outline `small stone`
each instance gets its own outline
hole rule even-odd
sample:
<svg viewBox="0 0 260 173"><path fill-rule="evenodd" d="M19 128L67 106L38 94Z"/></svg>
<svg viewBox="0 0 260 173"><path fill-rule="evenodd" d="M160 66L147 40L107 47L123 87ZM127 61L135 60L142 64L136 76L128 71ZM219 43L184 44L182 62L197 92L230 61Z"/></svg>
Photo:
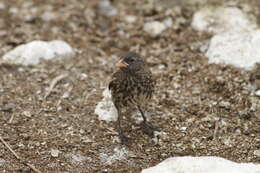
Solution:
<svg viewBox="0 0 260 173"><path fill-rule="evenodd" d="M156 21L151 21L153 22L148 22L144 24L143 30L149 34L153 37L155 37L161 34L166 28L166 27L163 23Z"/></svg>
<svg viewBox="0 0 260 173"><path fill-rule="evenodd" d="M166 132L161 132L163 131L158 132L160 131L155 131L154 134L154 138L153 136L152 141L155 143L153 144L160 145L161 146L163 141L164 141L168 140L168 136Z"/></svg>
<svg viewBox="0 0 260 173"><path fill-rule="evenodd" d="M199 47L199 51L202 53L206 53L207 49L208 50L209 45L208 41L207 43L205 43Z"/></svg>
<svg viewBox="0 0 260 173"><path fill-rule="evenodd" d="M88 157L83 156L79 154L68 154L64 157L67 157L72 164L79 164L89 159Z"/></svg>
<svg viewBox="0 0 260 173"><path fill-rule="evenodd" d="M53 12L48 11L44 12L41 16L41 19L45 21L45 22L49 22L55 20L57 17L55 13Z"/></svg>
<svg viewBox="0 0 260 173"><path fill-rule="evenodd" d="M255 150L254 153L255 156L259 158L260 158L260 150Z"/></svg>
<svg viewBox="0 0 260 173"><path fill-rule="evenodd" d="M85 144L90 143L95 142L88 137L84 136L82 136L81 139L82 143L87 143Z"/></svg>
<svg viewBox="0 0 260 173"><path fill-rule="evenodd" d="M183 132L185 132L187 129L187 127L182 127L179 129Z"/></svg>
<svg viewBox="0 0 260 173"><path fill-rule="evenodd" d="M27 111L23 111L23 113L22 114L27 117L31 117L32 116L31 112Z"/></svg>
<svg viewBox="0 0 260 173"><path fill-rule="evenodd" d="M159 70L162 70L166 68L166 65L164 64L159 64L158 67Z"/></svg>
<svg viewBox="0 0 260 173"><path fill-rule="evenodd" d="M101 14L108 17L116 16L118 14L118 10L112 6L109 0L102 0L100 1L99 2L98 9L100 14Z"/></svg>
<svg viewBox="0 0 260 173"><path fill-rule="evenodd" d="M83 156L79 155L72 155L72 159L76 162L81 162L86 160L87 158Z"/></svg>
<svg viewBox="0 0 260 173"><path fill-rule="evenodd" d="M1 10L6 8L6 4L1 2L0 4L0 8Z"/></svg>
<svg viewBox="0 0 260 173"><path fill-rule="evenodd" d="M4 165L6 162L4 159L0 158L0 166Z"/></svg>
<svg viewBox="0 0 260 173"><path fill-rule="evenodd" d="M70 92L65 92L62 97L62 98L66 99L69 98L70 94Z"/></svg>
<svg viewBox="0 0 260 173"><path fill-rule="evenodd" d="M54 157L58 157L60 152L60 151L56 149L52 149L51 152L51 156Z"/></svg>
<svg viewBox="0 0 260 173"><path fill-rule="evenodd" d="M164 20L163 21L164 25L168 28L172 27L173 23L172 19L169 17Z"/></svg>
<svg viewBox="0 0 260 173"><path fill-rule="evenodd" d="M223 143L227 146L231 146L231 139L227 137L223 139Z"/></svg>
<svg viewBox="0 0 260 173"><path fill-rule="evenodd" d="M260 90L257 90L255 93L256 96L260 96Z"/></svg>
<svg viewBox="0 0 260 173"><path fill-rule="evenodd" d="M80 128L80 132L79 130L80 134L84 134L85 132L85 130L81 129Z"/></svg>
<svg viewBox="0 0 260 173"><path fill-rule="evenodd" d="M118 117L118 114L116 108L113 103L111 98L111 94L108 88L106 88L103 92L103 98L97 105L94 112L96 114L99 116L99 120L103 120L108 122L112 121L116 121Z"/></svg>
<svg viewBox="0 0 260 173"><path fill-rule="evenodd" d="M135 23L137 18L135 18L137 17L132 15L128 15L125 17L125 21L130 24L133 23Z"/></svg>
<svg viewBox="0 0 260 173"><path fill-rule="evenodd" d="M126 160L128 158L129 152L129 151L124 148L115 147L112 153L100 153L99 157L100 157L101 162L105 163L106 165L110 165L117 161Z"/></svg>
<svg viewBox="0 0 260 173"><path fill-rule="evenodd" d="M26 70L24 68L20 67L18 69L19 72L24 72Z"/></svg>
<svg viewBox="0 0 260 173"><path fill-rule="evenodd" d="M219 106L224 108L229 109L231 105L230 102L222 101L219 103Z"/></svg>
<svg viewBox="0 0 260 173"><path fill-rule="evenodd" d="M6 36L7 34L7 32L5 31L0 31L0 37Z"/></svg>
<svg viewBox="0 0 260 173"><path fill-rule="evenodd" d="M192 91L192 94L195 95L199 95L201 92L199 87L194 87Z"/></svg>
<svg viewBox="0 0 260 173"><path fill-rule="evenodd" d="M82 81L87 79L88 77L88 75L84 73L81 73L80 76L80 80L82 80Z"/></svg>
<svg viewBox="0 0 260 173"><path fill-rule="evenodd" d="M17 14L19 10L18 9L18 8L13 7L9 9L9 12L13 14Z"/></svg>

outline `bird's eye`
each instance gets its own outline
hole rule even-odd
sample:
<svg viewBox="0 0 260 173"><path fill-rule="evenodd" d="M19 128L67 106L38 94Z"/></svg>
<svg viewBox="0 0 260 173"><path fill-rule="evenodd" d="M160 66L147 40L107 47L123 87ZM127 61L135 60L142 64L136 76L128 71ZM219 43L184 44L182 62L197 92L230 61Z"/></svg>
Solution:
<svg viewBox="0 0 260 173"><path fill-rule="evenodd" d="M134 61L134 59L130 59L127 61L132 62Z"/></svg>

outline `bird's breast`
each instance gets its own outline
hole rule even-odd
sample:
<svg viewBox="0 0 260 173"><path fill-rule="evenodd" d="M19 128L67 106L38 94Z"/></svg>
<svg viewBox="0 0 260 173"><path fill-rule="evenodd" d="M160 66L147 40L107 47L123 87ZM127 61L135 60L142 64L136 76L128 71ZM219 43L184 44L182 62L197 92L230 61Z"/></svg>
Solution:
<svg viewBox="0 0 260 173"><path fill-rule="evenodd" d="M117 76L112 80L109 86L112 92L112 98L114 103L120 107L129 107L137 105L141 105L145 104L151 99L154 89L154 83L149 76L131 76L127 75L125 76L121 76Z"/></svg>

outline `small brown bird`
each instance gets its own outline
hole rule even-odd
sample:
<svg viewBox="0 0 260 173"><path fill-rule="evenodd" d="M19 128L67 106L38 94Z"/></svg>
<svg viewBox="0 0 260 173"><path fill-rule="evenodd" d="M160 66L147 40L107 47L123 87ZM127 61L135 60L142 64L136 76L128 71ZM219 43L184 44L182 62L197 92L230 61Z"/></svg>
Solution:
<svg viewBox="0 0 260 173"><path fill-rule="evenodd" d="M155 81L152 77L151 71L149 69L147 65L142 58L137 54L133 52L128 52L122 56L120 60L115 64L120 69L114 73L111 81L109 84L109 89L111 92L113 102L118 112L118 118L117 123L119 135L122 143L126 143L128 139L124 134L121 127L122 109L127 108L137 108L140 112L143 118L142 126L145 133L149 135L149 136L153 136L156 129L152 125L148 123L143 110L144 110L148 102L151 98L154 91L155 85Z"/></svg>

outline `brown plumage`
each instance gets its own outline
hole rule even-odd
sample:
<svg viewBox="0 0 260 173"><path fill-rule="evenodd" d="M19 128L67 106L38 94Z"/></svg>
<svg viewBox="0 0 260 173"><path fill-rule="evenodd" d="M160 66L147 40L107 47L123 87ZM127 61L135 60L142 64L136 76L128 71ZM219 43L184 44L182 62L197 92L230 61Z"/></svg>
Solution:
<svg viewBox="0 0 260 173"><path fill-rule="evenodd" d="M152 76L151 72L146 64L142 58L137 54L133 52L128 52L117 62L116 66L120 69L114 73L111 81L109 84L109 90L111 91L112 97L114 104L118 111L118 122L117 122L120 140L124 143L127 141L127 137L124 135L121 127L122 109L127 108L137 108L140 112L143 118L143 126L144 132L151 136L153 135L155 128L149 125L144 114L144 110L147 103L151 98L153 93L154 93L155 81Z"/></svg>

